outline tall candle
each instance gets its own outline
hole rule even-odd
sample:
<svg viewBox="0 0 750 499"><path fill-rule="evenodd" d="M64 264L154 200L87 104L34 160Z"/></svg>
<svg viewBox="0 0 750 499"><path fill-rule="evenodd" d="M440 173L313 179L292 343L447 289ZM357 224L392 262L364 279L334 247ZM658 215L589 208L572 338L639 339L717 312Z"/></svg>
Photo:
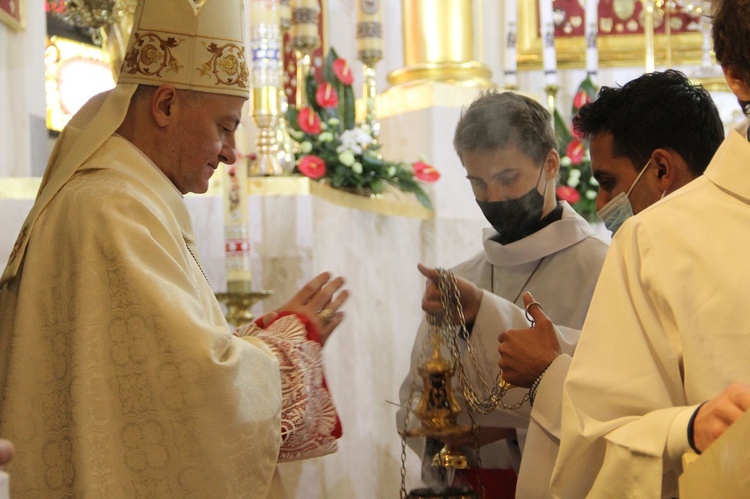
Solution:
<svg viewBox="0 0 750 499"><path fill-rule="evenodd" d="M361 60L363 53L371 53L382 54L383 46L382 19L382 9L381 0L357 0L357 18L356 33L358 54Z"/></svg>
<svg viewBox="0 0 750 499"><path fill-rule="evenodd" d="M586 50L586 68L588 76L595 76L598 71L598 49L597 45L598 31L598 0L586 0L585 11L585 28Z"/></svg>
<svg viewBox="0 0 750 499"><path fill-rule="evenodd" d="M247 185L247 163L246 159L241 159L234 165L223 167L223 175L222 182L224 197L225 243L226 273L228 290L232 291L247 288L251 280L249 228Z"/></svg>
<svg viewBox="0 0 750 499"><path fill-rule="evenodd" d="M279 7L279 15L281 28L284 32L289 29L291 25L292 10L290 0L280 0Z"/></svg>
<svg viewBox="0 0 750 499"><path fill-rule="evenodd" d="M279 7L278 0L252 0L251 7L251 26L258 26L278 22L279 16Z"/></svg>
<svg viewBox="0 0 750 499"><path fill-rule="evenodd" d="M517 88L517 49L516 45L517 31L517 4L516 0L506 0L504 6L504 37L505 41L504 60L504 82L506 88Z"/></svg>
<svg viewBox="0 0 750 499"><path fill-rule="evenodd" d="M291 34L293 38L305 38L310 41L314 41L316 45L319 44L319 29L318 29L320 10L320 6L317 0L293 0L292 7L292 19Z"/></svg>
<svg viewBox="0 0 750 499"><path fill-rule="evenodd" d="M280 9L278 0L252 0L251 7L251 38L250 43L252 55L253 87L258 88L271 86L276 87L280 86L282 65L281 55Z"/></svg>
<svg viewBox="0 0 750 499"><path fill-rule="evenodd" d="M540 27L542 43L543 59L543 65L546 85L558 85L556 54L554 42L554 26L552 0L539 0L540 23Z"/></svg>

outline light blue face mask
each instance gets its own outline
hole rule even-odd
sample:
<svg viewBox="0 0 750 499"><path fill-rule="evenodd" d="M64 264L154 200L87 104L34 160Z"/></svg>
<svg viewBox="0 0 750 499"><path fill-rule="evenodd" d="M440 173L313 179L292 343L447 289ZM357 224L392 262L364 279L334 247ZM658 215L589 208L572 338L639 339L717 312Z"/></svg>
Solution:
<svg viewBox="0 0 750 499"><path fill-rule="evenodd" d="M601 210L597 211L597 214L604 223L606 228L611 231L613 236L623 223L634 214L629 198L630 193L651 163L651 158L641 171L627 192L621 192L606 204Z"/></svg>

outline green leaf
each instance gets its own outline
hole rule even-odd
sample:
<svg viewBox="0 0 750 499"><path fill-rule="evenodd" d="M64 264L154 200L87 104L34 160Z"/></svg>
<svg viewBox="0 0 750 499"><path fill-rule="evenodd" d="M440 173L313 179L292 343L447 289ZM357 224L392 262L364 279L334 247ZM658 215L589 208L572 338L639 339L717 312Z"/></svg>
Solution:
<svg viewBox="0 0 750 499"><path fill-rule="evenodd" d="M340 100L344 102L342 115L342 119L344 130L349 130L353 128L355 124L355 114L354 93L350 84L346 86L344 86L343 99L342 99L340 94Z"/></svg>
<svg viewBox="0 0 750 499"><path fill-rule="evenodd" d="M329 83L333 84L338 80L333 69L333 64L338 57L338 56L332 47L329 51L325 62L323 72L324 80Z"/></svg>
<svg viewBox="0 0 750 499"><path fill-rule="evenodd" d="M306 82L306 91L308 100L308 104L314 111L320 115L322 110L321 106L319 106L316 100L316 94L318 85L312 72L307 75Z"/></svg>
<svg viewBox="0 0 750 499"><path fill-rule="evenodd" d="M288 106L285 116L288 124L294 129L297 130L298 128L298 120L299 110L294 106Z"/></svg>
<svg viewBox="0 0 750 499"><path fill-rule="evenodd" d="M561 156L565 155L567 145L572 139L572 135L567 124L563 120L556 108L554 114L554 126L555 134L558 138L559 146L558 150Z"/></svg>

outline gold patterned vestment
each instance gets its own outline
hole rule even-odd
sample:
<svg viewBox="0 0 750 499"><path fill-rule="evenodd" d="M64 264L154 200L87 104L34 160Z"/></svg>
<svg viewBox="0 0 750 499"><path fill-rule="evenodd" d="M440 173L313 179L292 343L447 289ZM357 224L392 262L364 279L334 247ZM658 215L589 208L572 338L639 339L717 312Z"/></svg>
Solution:
<svg viewBox="0 0 750 499"><path fill-rule="evenodd" d="M190 250L193 240L190 218L181 194L145 155L120 136L112 136L78 170L38 217L19 272L0 292L0 434L16 443L17 456L9 467L13 497L278 497L281 493L274 478L277 461L325 454L335 450L336 414L323 382L320 345L310 340L304 322L292 314L280 317L265 331L252 324L231 333L205 277Z"/></svg>

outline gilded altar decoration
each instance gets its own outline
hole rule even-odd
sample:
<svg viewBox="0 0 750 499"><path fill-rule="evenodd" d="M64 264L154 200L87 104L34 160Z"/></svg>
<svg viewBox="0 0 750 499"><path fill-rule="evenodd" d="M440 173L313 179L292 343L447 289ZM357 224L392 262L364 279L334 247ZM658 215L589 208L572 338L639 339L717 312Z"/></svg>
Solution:
<svg viewBox="0 0 750 499"><path fill-rule="evenodd" d="M596 17L598 25L596 34L599 53L599 63L601 67L636 65L642 63L646 28L646 13L644 4L639 0L609 0L596 2L591 8L592 18ZM653 13L653 21L656 65L665 64L670 47L679 47L673 62L679 64L699 63L701 54L701 39L699 31L700 16L699 1L681 2L656 1ZM581 67L585 64L587 41L586 15L591 2L580 0L554 0L555 43L559 68ZM542 42L539 29L540 1L518 1L518 62L521 68L538 67L541 61Z"/></svg>
<svg viewBox="0 0 750 499"><path fill-rule="evenodd" d="M438 181L440 173L422 160L412 164L385 160L378 151L380 146L373 139L373 129L366 123L355 124L354 94L352 88L354 78L348 63L331 48L325 63L322 83L318 84L312 74L306 77L306 104L300 107L292 106L287 110L286 118L290 127L290 135L297 144L296 162L296 172L327 184L333 187L367 195L379 195L390 187L415 195L422 205L431 209L431 202L420 183Z"/></svg>
<svg viewBox="0 0 750 499"><path fill-rule="evenodd" d="M587 143L575 134L571 127L572 123L566 124L560 114L555 109L554 118L555 131L559 144L560 166L559 173L560 177L556 193L557 199L566 201L583 217L591 222L597 220L595 204L598 188L598 183L592 174L589 151ZM572 116L577 115L582 106L596 98L596 89L591 79L587 77L580 85L574 97L572 108Z"/></svg>
<svg viewBox="0 0 750 499"><path fill-rule="evenodd" d="M25 0L0 0L0 20L5 22L14 29L19 31L25 29Z"/></svg>

